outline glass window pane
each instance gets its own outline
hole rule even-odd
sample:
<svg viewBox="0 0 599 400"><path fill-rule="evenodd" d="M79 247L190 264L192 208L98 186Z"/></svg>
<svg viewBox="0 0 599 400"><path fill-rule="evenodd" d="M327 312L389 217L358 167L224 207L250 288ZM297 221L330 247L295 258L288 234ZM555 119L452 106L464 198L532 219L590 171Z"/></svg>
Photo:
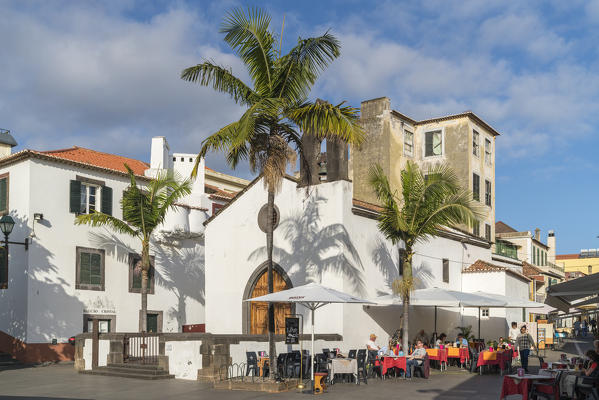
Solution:
<svg viewBox="0 0 599 400"><path fill-rule="evenodd" d="M80 213L84 214L87 213L87 186L83 184L81 185L80 200Z"/></svg>
<svg viewBox="0 0 599 400"><path fill-rule="evenodd" d="M433 135L433 154L436 155L441 155L442 153L442 139L441 132L435 132Z"/></svg>

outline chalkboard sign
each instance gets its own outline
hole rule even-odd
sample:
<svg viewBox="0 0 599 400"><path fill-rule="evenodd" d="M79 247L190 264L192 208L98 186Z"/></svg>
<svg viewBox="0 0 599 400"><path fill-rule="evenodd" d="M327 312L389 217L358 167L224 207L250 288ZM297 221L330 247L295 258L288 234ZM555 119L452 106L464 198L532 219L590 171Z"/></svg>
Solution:
<svg viewBox="0 0 599 400"><path fill-rule="evenodd" d="M293 317L285 317L285 344L299 344L299 318Z"/></svg>

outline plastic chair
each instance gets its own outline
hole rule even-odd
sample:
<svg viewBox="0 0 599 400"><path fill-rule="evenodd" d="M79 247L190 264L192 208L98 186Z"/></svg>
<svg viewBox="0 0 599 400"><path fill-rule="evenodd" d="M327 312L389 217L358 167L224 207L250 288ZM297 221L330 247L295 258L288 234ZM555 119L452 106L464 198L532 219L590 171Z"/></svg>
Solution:
<svg viewBox="0 0 599 400"><path fill-rule="evenodd" d="M256 352L246 352L247 365L246 368L246 376L248 376L251 370L253 376L255 376L259 375L259 371L257 361L257 356Z"/></svg>
<svg viewBox="0 0 599 400"><path fill-rule="evenodd" d="M287 353L280 353L277 357L277 372L279 376L279 377L284 378L286 377L286 366Z"/></svg>
<svg viewBox="0 0 599 400"><path fill-rule="evenodd" d="M291 378L299 378L300 372L300 364L302 356L299 351L294 351L287 354L285 366L286 377Z"/></svg>
<svg viewBox="0 0 599 400"><path fill-rule="evenodd" d="M366 385L367 384L366 363L366 349L359 349L357 353L357 367L358 371L357 372L357 382L355 383L359 384L362 379Z"/></svg>
<svg viewBox="0 0 599 400"><path fill-rule="evenodd" d="M541 398L549 400L552 400L559 397L560 393L560 389L559 385L562 373L560 370L556 375L554 381L548 382L533 382L530 394L530 399L537 399Z"/></svg>
<svg viewBox="0 0 599 400"><path fill-rule="evenodd" d="M368 356L367 363L370 376L371 378L375 374L379 376L381 375L380 361L378 358L378 351L374 350L368 350Z"/></svg>
<svg viewBox="0 0 599 400"><path fill-rule="evenodd" d="M350 350L348 353L348 358L350 359L354 359L356 358L357 350Z"/></svg>
<svg viewBox="0 0 599 400"><path fill-rule="evenodd" d="M424 357L422 365L421 363L421 365L412 364L411 369L411 377L415 377L415 371L419 371L424 379L428 379L430 374L430 361L428 355L428 354Z"/></svg>

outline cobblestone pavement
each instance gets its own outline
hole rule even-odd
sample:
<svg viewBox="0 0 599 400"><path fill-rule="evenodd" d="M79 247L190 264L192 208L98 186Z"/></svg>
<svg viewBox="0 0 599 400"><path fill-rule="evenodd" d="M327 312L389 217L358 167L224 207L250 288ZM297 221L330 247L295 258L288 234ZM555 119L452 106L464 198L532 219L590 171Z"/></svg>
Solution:
<svg viewBox="0 0 599 400"><path fill-rule="evenodd" d="M207 385L192 381L175 380L157 381L142 381L123 378L79 374L75 372L72 365L66 364L0 371L0 399L145 399L225 399L302 399L309 395L293 392L275 394L235 391L215 391ZM490 373L482 375L472 374L451 366L448 371L441 373L435 370L428 381L416 378L408 382L402 379L370 380L368 385L340 384L333 385L321 398L352 400L405 398L412 399L463 399L476 397L476 400L498 399L501 388L502 378L497 374ZM545 351L545 359L549 361L558 359L560 353L579 354L591 347L590 338L568 341L560 351ZM538 366L538 360L531 357L530 366Z"/></svg>

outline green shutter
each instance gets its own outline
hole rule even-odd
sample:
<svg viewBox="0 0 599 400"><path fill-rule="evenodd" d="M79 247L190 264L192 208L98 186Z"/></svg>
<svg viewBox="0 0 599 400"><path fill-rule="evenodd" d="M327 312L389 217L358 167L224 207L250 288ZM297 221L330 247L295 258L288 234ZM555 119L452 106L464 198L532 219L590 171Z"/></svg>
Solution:
<svg viewBox="0 0 599 400"><path fill-rule="evenodd" d="M76 180L70 180L70 205L69 209L71 213L79 213L81 205L81 182Z"/></svg>
<svg viewBox="0 0 599 400"><path fill-rule="evenodd" d="M102 186L101 191L101 212L105 214L112 215L112 188L106 186Z"/></svg>
<svg viewBox="0 0 599 400"><path fill-rule="evenodd" d="M432 156L433 154L433 132L426 132L425 135L425 156Z"/></svg>
<svg viewBox="0 0 599 400"><path fill-rule="evenodd" d="M8 196L7 189L7 178L3 178L1 179L0 180L0 211L8 211L7 208L7 200Z"/></svg>

